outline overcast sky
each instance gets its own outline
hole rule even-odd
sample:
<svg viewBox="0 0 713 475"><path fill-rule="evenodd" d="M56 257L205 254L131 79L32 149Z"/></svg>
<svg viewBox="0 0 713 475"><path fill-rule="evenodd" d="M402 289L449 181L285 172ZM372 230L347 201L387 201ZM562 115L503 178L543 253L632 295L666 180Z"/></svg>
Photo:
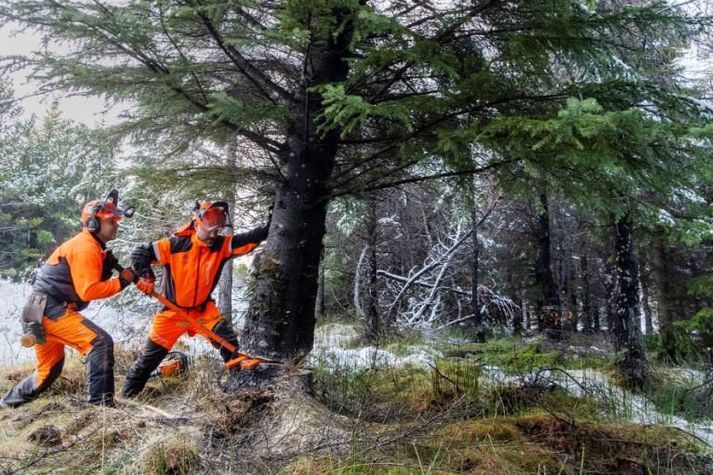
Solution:
<svg viewBox="0 0 713 475"><path fill-rule="evenodd" d="M16 98L22 98L21 105L27 118L32 115L44 116L48 108L56 98L59 102L59 108L62 113L63 117L91 126L101 123L109 124L118 122L118 111L111 111L104 115L105 103L101 98L96 96L89 97L71 96L62 93L58 93L45 97L36 96L38 83L27 79L28 71L18 71L10 76ZM9 24L0 28L0 56L25 54L43 50L39 35L30 33L17 33L16 26Z"/></svg>

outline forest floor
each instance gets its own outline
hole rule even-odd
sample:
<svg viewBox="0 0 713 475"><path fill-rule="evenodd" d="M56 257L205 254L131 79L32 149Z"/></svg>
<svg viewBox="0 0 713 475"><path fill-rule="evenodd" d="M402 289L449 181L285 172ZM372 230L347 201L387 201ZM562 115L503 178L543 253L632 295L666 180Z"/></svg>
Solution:
<svg viewBox="0 0 713 475"><path fill-rule="evenodd" d="M602 336L575 336L558 344L537 339L502 338L479 345L454 336L429 341L413 336L385 342L378 349L358 346L348 325L334 323L319 330L315 355L311 361L313 384L309 395L287 383L272 391L250 390L236 393L229 390L229 378L211 353L195 358L187 375L152 380L138 402L120 400L117 408L96 408L84 402L86 369L81 357L69 357L60 381L38 400L16 409L0 409L0 474L21 473L390 473L538 473L621 473L625 474L712 473L713 457L705 424L711 418L710 391L695 368L650 365L652 383L643 393L633 394L618 386L613 366L613 353ZM0 369L0 392L31 371L31 365ZM116 370L119 388L135 353L118 348Z"/></svg>

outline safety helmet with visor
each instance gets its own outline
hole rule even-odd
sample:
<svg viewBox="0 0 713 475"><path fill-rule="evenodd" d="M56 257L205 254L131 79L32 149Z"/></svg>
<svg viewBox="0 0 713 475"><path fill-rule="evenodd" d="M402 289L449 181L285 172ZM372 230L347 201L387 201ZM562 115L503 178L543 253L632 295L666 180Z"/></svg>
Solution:
<svg viewBox="0 0 713 475"><path fill-rule="evenodd" d="M221 201L212 203L208 201L201 202L194 211L194 219L196 224L208 232L221 229L229 225L230 227L227 203Z"/></svg>
<svg viewBox="0 0 713 475"><path fill-rule="evenodd" d="M95 232L99 230L100 226L99 220L118 222L125 216L131 218L134 213L134 207L121 208L118 204L118 191L114 189L109 192L106 198L99 200L93 200L86 203L82 210L81 219L83 226L87 227L90 232Z"/></svg>

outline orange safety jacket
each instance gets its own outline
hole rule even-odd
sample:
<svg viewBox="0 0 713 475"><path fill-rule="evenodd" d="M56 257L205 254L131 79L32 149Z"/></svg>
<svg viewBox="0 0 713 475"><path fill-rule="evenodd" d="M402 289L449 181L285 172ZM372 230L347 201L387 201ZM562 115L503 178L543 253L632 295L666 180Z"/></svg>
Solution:
<svg viewBox="0 0 713 475"><path fill-rule="evenodd" d="M208 301L212 300L211 295L219 280L223 266L231 258L248 253L254 249L267 237L268 227L264 226L243 234L218 236L210 248L199 239L194 231L186 235L176 235L137 247L132 253L132 265L139 276L153 275L149 266L157 264L163 266L161 293L172 302L180 307L203 309Z"/></svg>
<svg viewBox="0 0 713 475"><path fill-rule="evenodd" d="M45 313L47 317L55 319L65 314L68 306L81 310L87 307L89 301L113 296L122 290L119 278L110 278L112 272L110 254L106 251L105 244L93 236L87 229L83 228L81 232L58 247L41 267L33 285L33 291L48 295Z"/></svg>

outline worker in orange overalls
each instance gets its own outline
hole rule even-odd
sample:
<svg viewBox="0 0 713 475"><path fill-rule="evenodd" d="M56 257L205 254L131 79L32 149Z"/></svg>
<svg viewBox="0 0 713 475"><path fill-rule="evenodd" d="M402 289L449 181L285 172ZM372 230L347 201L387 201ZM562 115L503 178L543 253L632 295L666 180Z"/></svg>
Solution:
<svg viewBox="0 0 713 475"><path fill-rule="evenodd" d="M169 300L186 311L201 323L237 348L238 344L237 337L230 322L223 318L211 295L218 282L223 266L229 259L248 253L257 247L267 237L269 224L241 234L218 234L229 222L228 205L224 202L196 204L191 221L169 237L137 247L132 253L132 263L136 274L140 277L136 285L138 289L150 295L154 290L154 274L151 269L152 264L163 265L161 293ZM144 387L153 370L158 366L181 335L185 333L193 336L196 332L172 310L164 309L154 317L144 350L130 368L123 389L123 395L128 397L137 395ZM214 347L219 348L223 359L228 362L232 355L229 351L212 341Z"/></svg>
<svg viewBox="0 0 713 475"><path fill-rule="evenodd" d="M122 211L118 206L118 191L112 190L107 198L88 202L81 212L82 231L58 247L40 269L33 286L33 291L23 314L23 321L30 322L25 318L28 308L35 312L34 321L38 332L35 347L37 363L34 373L15 385L0 401L1 406L15 407L30 401L47 389L59 376L63 368L65 346L70 346L88 359L89 403L114 406L113 341L109 334L79 313L92 300L107 298L117 294L137 278L131 269L124 269L117 278L110 277L118 261L106 247L106 243L116 238L118 230L118 222L125 216L130 217L133 213L132 207Z"/></svg>

